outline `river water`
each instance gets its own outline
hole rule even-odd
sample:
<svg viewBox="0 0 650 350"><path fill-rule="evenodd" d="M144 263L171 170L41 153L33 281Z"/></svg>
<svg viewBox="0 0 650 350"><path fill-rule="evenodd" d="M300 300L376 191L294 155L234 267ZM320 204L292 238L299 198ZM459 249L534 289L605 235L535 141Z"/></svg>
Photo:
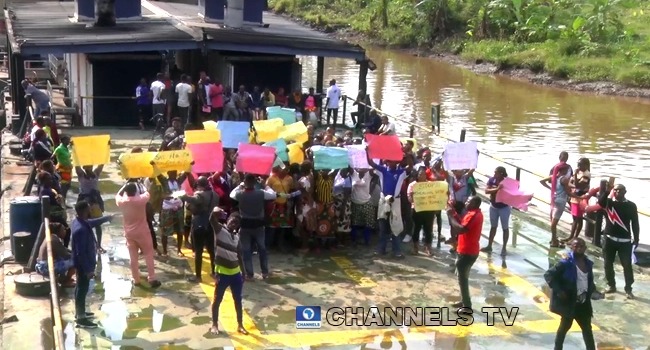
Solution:
<svg viewBox="0 0 650 350"><path fill-rule="evenodd" d="M644 189L650 177L650 102L637 99L591 95L534 85L499 76L478 75L470 71L439 61L381 49L369 49L368 56L377 64L377 69L368 73L368 91L374 106L387 113L424 126L430 126L431 102L439 102L442 106L441 134L458 141L461 129L467 129L466 139L477 141L482 152L499 157L539 174L547 174L552 166L557 163L559 153L565 149L570 155L569 161L574 167L580 157L591 159L592 186L597 186L600 179L615 176L618 182L627 186L629 199L636 202L642 212L650 212L650 191ZM325 59L325 83L335 78L344 94L355 96L358 90L358 66L354 61L341 59ZM303 66L303 87L315 86L316 58L301 58ZM548 197L548 191L538 185L539 177L522 173L522 184L537 195ZM479 170L490 175L497 163L485 157L479 157ZM430 133L416 129L416 137L423 143L435 143L441 141ZM408 134L408 124L397 123L400 133Z"/></svg>

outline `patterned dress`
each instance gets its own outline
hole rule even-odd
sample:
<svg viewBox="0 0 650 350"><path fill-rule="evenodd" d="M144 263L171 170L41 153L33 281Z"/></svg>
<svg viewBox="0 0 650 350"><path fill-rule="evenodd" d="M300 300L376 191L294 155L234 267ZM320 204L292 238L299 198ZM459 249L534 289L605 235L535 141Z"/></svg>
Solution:
<svg viewBox="0 0 650 350"><path fill-rule="evenodd" d="M335 238L336 228L336 214L333 193L334 180L328 176L317 176L315 190L315 198L317 205L317 236L322 239L331 238Z"/></svg>
<svg viewBox="0 0 650 350"><path fill-rule="evenodd" d="M271 205L269 217L270 217L270 222L269 227L274 228L294 228L294 222L293 201L286 198L277 198ZM292 192L294 188L294 182L292 177L288 175L281 177L276 174L272 174L267 180L267 184L271 189L277 193L283 193L288 194Z"/></svg>
<svg viewBox="0 0 650 350"><path fill-rule="evenodd" d="M350 197L349 195L345 196L345 191L350 191L352 186L350 177L342 178L339 175L335 181L336 185L334 190L335 194L334 199L337 218L337 232L342 233L347 233L351 232L351 221L352 209Z"/></svg>

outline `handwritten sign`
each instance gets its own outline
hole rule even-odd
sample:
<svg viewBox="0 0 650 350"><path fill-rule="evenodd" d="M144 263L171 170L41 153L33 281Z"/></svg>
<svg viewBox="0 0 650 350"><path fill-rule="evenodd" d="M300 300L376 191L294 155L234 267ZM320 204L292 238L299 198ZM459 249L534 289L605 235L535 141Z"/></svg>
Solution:
<svg viewBox="0 0 650 350"><path fill-rule="evenodd" d="M433 211L444 210L447 204L449 187L448 183L444 181L433 181L431 182L419 182L414 185L413 192L413 198L416 212L427 211Z"/></svg>
<svg viewBox="0 0 650 350"><path fill-rule="evenodd" d="M236 164L236 170L240 172L249 173L257 175L270 175L276 156L274 148L257 145L241 143L239 146Z"/></svg>
<svg viewBox="0 0 650 350"><path fill-rule="evenodd" d="M314 162L314 170L320 170L341 169L349 167L348 158L348 150L345 148L337 147L317 146L313 146L311 149L313 154Z"/></svg>
<svg viewBox="0 0 650 350"><path fill-rule="evenodd" d="M191 153L194 164L192 167L192 172L199 173L220 172L223 170L224 160L224 156L222 144L221 142L213 142L215 143L210 143L188 144L187 147Z"/></svg>
<svg viewBox="0 0 650 350"><path fill-rule="evenodd" d="M502 188L497 192L495 200L498 203L503 203L518 209L522 211L528 211L528 203L533 199L533 194L529 193L525 193L520 190L520 184L517 180L510 178L504 178L501 183Z"/></svg>
<svg viewBox="0 0 650 350"><path fill-rule="evenodd" d="M294 141L301 144L306 142L309 140L308 131L306 125L301 121L288 125L287 125L280 129L279 138L283 138L286 141Z"/></svg>
<svg viewBox="0 0 650 350"><path fill-rule="evenodd" d="M280 119L272 119L268 120L261 120L253 121L253 125L257 134L256 138L256 142L262 143L263 142L267 142L275 140L279 138L279 133L283 126L283 121Z"/></svg>
<svg viewBox="0 0 650 350"><path fill-rule="evenodd" d="M273 147L276 149L276 154L282 162L288 162L289 160L289 156L287 150L287 145L285 140L283 139L280 139L266 143L262 146Z"/></svg>
<svg viewBox="0 0 650 350"><path fill-rule="evenodd" d="M184 131L185 141L187 144L214 143L221 141L221 134L219 130L213 129L207 129L205 130L188 130Z"/></svg>
<svg viewBox="0 0 650 350"><path fill-rule="evenodd" d="M273 109L267 108L267 113L268 119L282 119L284 125L290 125L297 122L296 113L295 109L283 108L275 108Z"/></svg>
<svg viewBox="0 0 650 350"><path fill-rule="evenodd" d="M250 122L223 121L219 121L217 124L217 129L220 131L222 144L224 148L237 148L240 143L247 143L249 140L249 136Z"/></svg>
<svg viewBox="0 0 650 350"><path fill-rule="evenodd" d="M157 174L164 173L171 171L177 171L181 172L190 171L191 169L192 156L189 150L177 150L173 151L168 151L158 152L156 156L153 160L154 171L155 170Z"/></svg>
<svg viewBox="0 0 650 350"><path fill-rule="evenodd" d="M395 135L381 135L365 134L366 140L368 147L368 152L372 159L379 159L391 161L401 161L403 158L403 152L401 143L399 137Z"/></svg>
<svg viewBox="0 0 650 350"><path fill-rule="evenodd" d="M443 162L446 170L453 170L476 169L478 160L478 154L477 143L473 140L468 142L448 143L445 147L443 155Z"/></svg>
<svg viewBox="0 0 650 350"><path fill-rule="evenodd" d="M110 135L95 135L93 136L77 136L71 138L72 146L72 152L73 162L75 166L90 166L101 165L110 163Z"/></svg>
<svg viewBox="0 0 650 350"><path fill-rule="evenodd" d="M367 153L364 145L348 145L346 147L348 151L348 157L349 165L354 169L369 169L371 168L367 160Z"/></svg>
<svg viewBox="0 0 650 350"><path fill-rule="evenodd" d="M304 162L304 158L305 156L302 147L302 145L298 143L293 143L288 145L287 145L289 161L290 164L301 164Z"/></svg>
<svg viewBox="0 0 650 350"><path fill-rule="evenodd" d="M124 179L139 178L150 178L155 177L155 172L153 166L150 164L158 153L156 152L143 152L139 153L124 153L119 157L118 162L120 166L120 171L121 175Z"/></svg>
<svg viewBox="0 0 650 350"><path fill-rule="evenodd" d="M210 120L202 123L205 130L210 130L217 129L217 122Z"/></svg>

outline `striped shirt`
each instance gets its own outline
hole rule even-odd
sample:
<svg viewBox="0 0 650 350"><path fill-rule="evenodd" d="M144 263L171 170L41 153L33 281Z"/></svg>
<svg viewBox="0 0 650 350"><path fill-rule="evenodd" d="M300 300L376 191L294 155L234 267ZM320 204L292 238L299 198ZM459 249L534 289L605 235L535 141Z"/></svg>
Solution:
<svg viewBox="0 0 650 350"><path fill-rule="evenodd" d="M215 263L215 272L219 274L228 275L234 275L241 272L239 261L239 252L241 249L240 239L239 235L233 234L223 227L222 227L220 231L216 232L215 239L216 252Z"/></svg>

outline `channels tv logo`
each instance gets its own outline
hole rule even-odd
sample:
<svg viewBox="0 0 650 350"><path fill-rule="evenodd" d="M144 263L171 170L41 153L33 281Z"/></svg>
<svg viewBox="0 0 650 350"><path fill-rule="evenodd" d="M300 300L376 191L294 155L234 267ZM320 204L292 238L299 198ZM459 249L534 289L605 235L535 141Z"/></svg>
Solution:
<svg viewBox="0 0 650 350"><path fill-rule="evenodd" d="M297 329L321 329L321 306L297 306L296 309L296 317L295 317Z"/></svg>

